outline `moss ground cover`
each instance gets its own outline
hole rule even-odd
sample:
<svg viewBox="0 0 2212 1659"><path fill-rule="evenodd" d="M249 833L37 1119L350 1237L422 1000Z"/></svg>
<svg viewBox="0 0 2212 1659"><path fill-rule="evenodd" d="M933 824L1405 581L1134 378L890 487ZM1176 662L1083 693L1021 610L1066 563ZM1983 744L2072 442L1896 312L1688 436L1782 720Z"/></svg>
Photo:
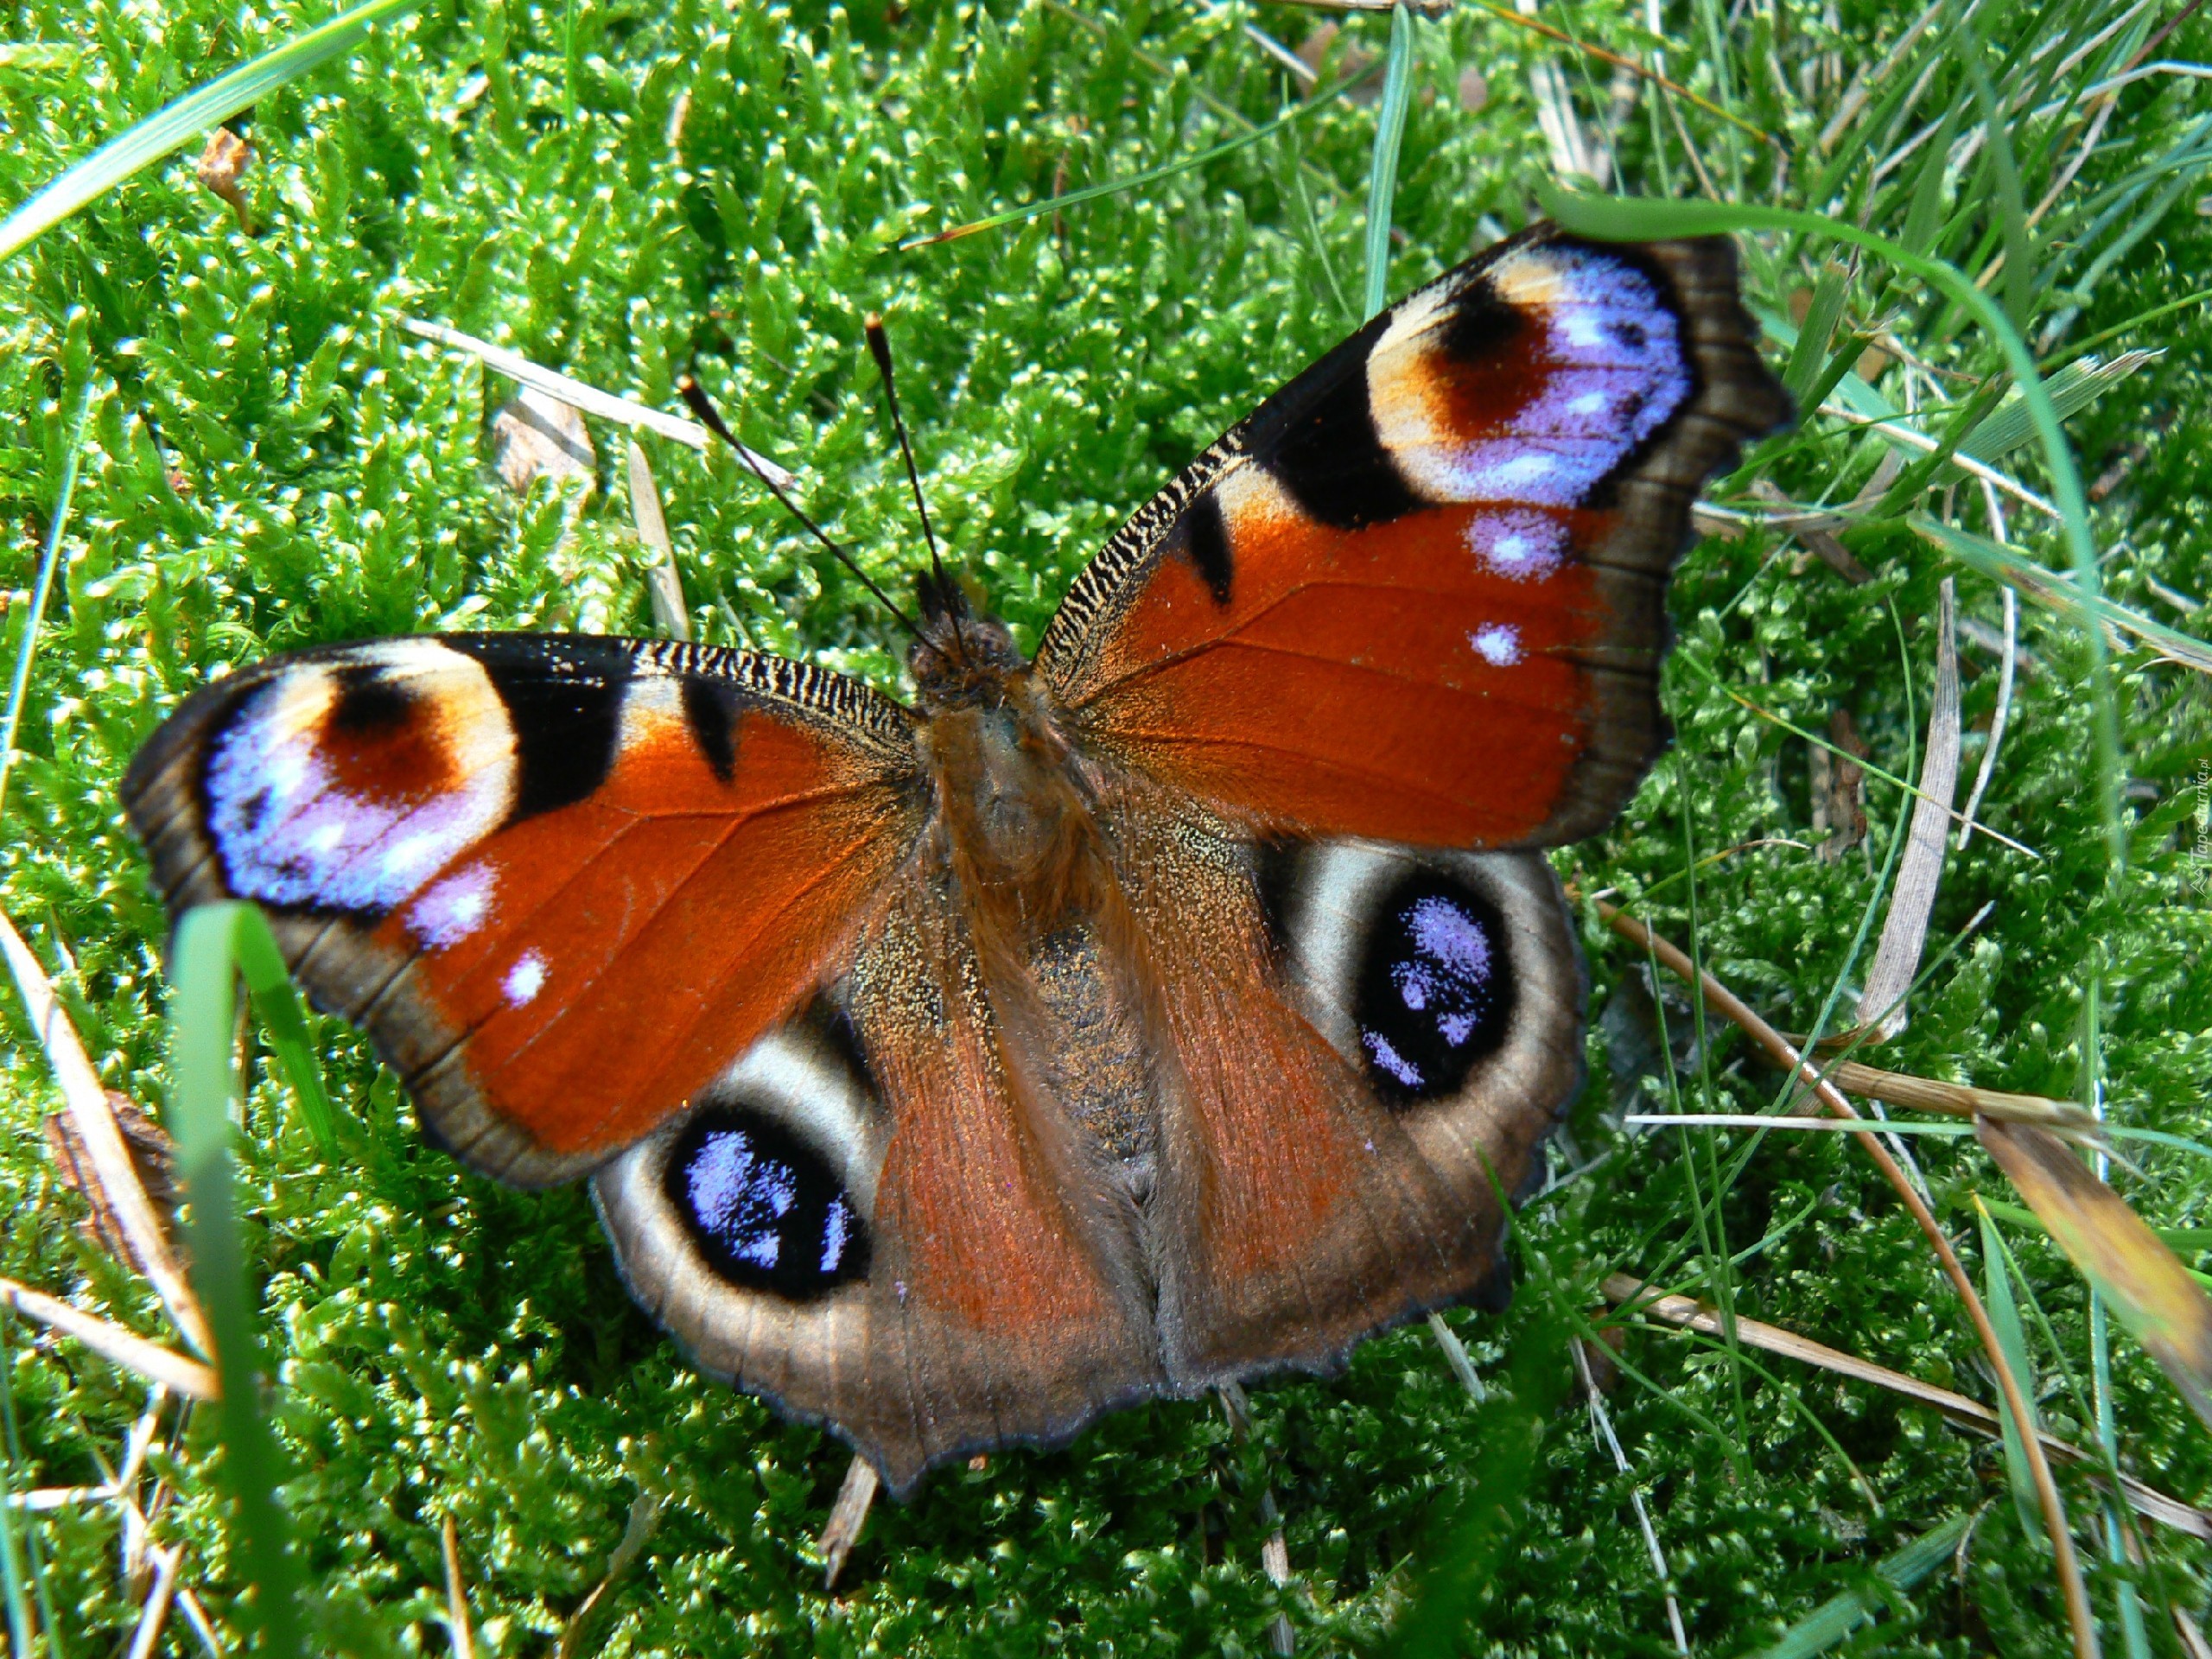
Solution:
<svg viewBox="0 0 2212 1659"><path fill-rule="evenodd" d="M753 445L802 474L804 499L887 585L916 568L919 543L861 342L861 317L884 312L939 533L1027 640L1118 519L1254 402L1358 320L1376 104L1362 92L1275 136L1135 189L933 247L895 245L998 210L1142 171L1274 118L1303 85L1252 31L1318 47L1325 81L1382 52L1389 19L1282 7L922 5L911 8L436 1L256 105L236 210L194 181L190 149L76 213L0 270L0 583L8 662L22 647L40 551L73 451L80 469L5 807L4 904L48 970L110 1088L162 1098L164 923L114 805L134 747L187 690L273 650L456 626L654 631L620 447L606 426L590 479L512 493L489 468L488 422L510 391L404 330L403 317L443 322L664 409L695 372ZM847 1459L820 1434L696 1377L627 1302L581 1192L518 1194L423 1147L389 1077L335 1022L317 1022L339 1133L325 1152L256 1036L238 1142L240 1205L317 1648L449 1651L440 1529L458 1538L480 1652L1263 1652L1286 1615L1301 1653L1415 1639L1440 1651L1673 1651L1666 1593L1698 1652L1735 1653L1772 1641L1961 1511L1968 1541L1932 1578L1884 1592L1859 1644L1928 1653L2066 1650L2049 1553L1995 1444L1894 1398L1724 1341L1637 1327L1609 1402L1630 1471L1595 1442L1561 1344L1626 1270L1990 1400L1986 1363L1923 1244L1889 1191L1844 1137L1637 1130L1625 1109L1762 1111L1777 1080L1592 918L1592 1082L1553 1158L1559 1185L1522 1215L1519 1297L1502 1318L1454 1314L1491 1396L1474 1405L1423 1327L1371 1343L1330 1380L1255 1389L1249 1440L1206 1402L1124 1413L1054 1455L997 1457L881 1508L833 1599L813 1544ZM1539 21L1664 73L1720 111L1464 6L1415 27L1389 288L1397 293L1528 220L1538 180L1599 152L1628 192L1809 208L1953 264L1997 297L2044 362L2156 354L2097 385L2067 428L2087 477L2105 592L2200 638L2212 591L2212 366L2193 296L2211 267L2206 24L2177 8L1945 0L1929 10L1709 1L1653 10L1546 7ZM1676 579L1678 741L1616 830L1558 858L1585 894L1609 889L1789 1031L1849 1020L1861 917L1877 928L1900 791L1870 773L1859 799L1783 721L1912 775L1936 660L1937 584L1955 576L1970 778L2000 691L1999 591L1908 523L1912 512L2013 542L2053 569L2068 557L2054 524L2021 497L1885 437L1859 418L1884 406L2031 493L2050 481L1996 400L2000 360L1984 332L1920 283L1810 238L1770 232L1744 242L1747 288L1794 391L1836 413L1768 445L1717 493L1730 532L1701 541ZM2006 727L1983 809L1991 826L1948 857L1910 1023L1882 1065L1989 1087L2083 1098L2121 1122L2212 1140L2212 709L2202 677L2114 635L2107 681L2120 727L2116 804L2100 785L2095 645L2074 621L2024 603ZM324 14L183 0L162 9L108 3L15 5L0 31L0 200L13 205L97 143ZM835 665L895 688L899 640L856 583L723 460L651 439L695 632ZM1980 1272L1979 1194L1993 1201L2018 1281L2045 1427L2081 1445L2107 1398L2123 1465L2196 1500L2212 1490L2212 1443L2158 1371L2124 1337L2099 1376L2087 1293L1970 1141L1913 1144L1934 1202ZM158 1301L79 1227L39 1129L56 1096L12 1001L0 1047L0 1272L172 1341ZM10 1491L96 1486L147 1406L143 1384L70 1344L15 1325L6 1357ZM147 1593L118 1574L125 1518L114 1501L18 1511L9 1571L54 1653L118 1649ZM252 1565L236 1552L212 1414L162 1418L137 1493L227 1647L245 1627ZM2095 1491L2062 1478L2112 1651L2180 1651L2171 1611L2206 1603L2202 1546L2151 1531L2139 1565L2115 1567ZM2202 1229L2212 1174L2202 1156L2152 1146L2113 1179L2154 1224ZM588 1630L570 1618L604 1575L634 1500L664 1498L660 1523ZM1838 563L1759 520L1777 500L1844 509ZM1281 1506L1292 1578L1269 1580L1263 1492ZM1640 1491L1669 1578L1656 1574L1630 1504ZM200 1650L191 1620L172 1618L171 1649Z"/></svg>

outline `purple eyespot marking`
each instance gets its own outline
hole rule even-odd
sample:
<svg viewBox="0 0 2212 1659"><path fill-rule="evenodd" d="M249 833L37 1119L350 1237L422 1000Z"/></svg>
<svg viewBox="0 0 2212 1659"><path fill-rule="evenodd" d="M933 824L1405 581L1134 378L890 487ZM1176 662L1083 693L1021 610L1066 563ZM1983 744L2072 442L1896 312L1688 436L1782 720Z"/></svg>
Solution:
<svg viewBox="0 0 2212 1659"><path fill-rule="evenodd" d="M798 1196L796 1173L776 1160L758 1157L742 1132L711 1136L689 1166L686 1176L692 1212L713 1230L727 1238L734 1255L766 1271L776 1268L781 1252L781 1235L774 1224L790 1211Z"/></svg>
<svg viewBox="0 0 2212 1659"><path fill-rule="evenodd" d="M327 735L317 699L328 687L313 677L276 681L248 696L212 744L204 779L211 836L234 892L271 905L382 913L405 900L502 822L509 805L512 766L492 766L475 771L444 793L375 800L340 788L334 767L317 745ZM458 925L433 908L433 926Z"/></svg>
<svg viewBox="0 0 2212 1659"><path fill-rule="evenodd" d="M1374 1061L1408 1090L1420 1090L1424 1077L1420 1071L1401 1057L1386 1039L1377 1033L1368 1030L1361 1034Z"/></svg>
<svg viewBox="0 0 2212 1659"><path fill-rule="evenodd" d="M1548 575L1566 559L1568 538L1567 527L1553 517L1538 512L1509 511L1484 513L1470 521L1465 534L1469 550L1484 566L1495 574L1519 581L1537 580Z"/></svg>
<svg viewBox="0 0 2212 1659"><path fill-rule="evenodd" d="M1373 1083L1385 1099L1402 1103L1436 1098L1459 1090L1475 1063L1501 1045L1514 999L1501 917L1486 899L1447 874L1423 871L1410 876L1378 912L1355 984L1354 1014Z"/></svg>
<svg viewBox="0 0 2212 1659"><path fill-rule="evenodd" d="M713 1107L705 1111L680 1135L665 1169L664 1186L671 1203L709 1264L732 1282L804 1302L865 1273L868 1250L868 1230L836 1173L816 1149L779 1122L743 1107Z"/></svg>
<svg viewBox="0 0 2212 1659"><path fill-rule="evenodd" d="M1462 445L1449 462L1455 499L1504 500L1559 507L1578 505L1595 485L1663 425L1691 395L1691 380L1674 316L1643 271L1591 249L1549 248L1525 256L1549 268L1519 276L1500 273L1507 294L1548 276L1553 290L1530 311L1543 335L1536 354L1545 369L1542 389L1517 415L1516 435Z"/></svg>

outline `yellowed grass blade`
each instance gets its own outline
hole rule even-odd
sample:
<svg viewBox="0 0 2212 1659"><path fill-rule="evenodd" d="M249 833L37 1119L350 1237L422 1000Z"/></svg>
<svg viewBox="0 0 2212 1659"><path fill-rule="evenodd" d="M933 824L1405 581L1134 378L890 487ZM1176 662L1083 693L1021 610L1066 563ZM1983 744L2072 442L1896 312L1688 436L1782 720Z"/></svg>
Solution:
<svg viewBox="0 0 2212 1659"><path fill-rule="evenodd" d="M2069 1257L2101 1293L2199 1416L2212 1427L2212 1302L2164 1241L2058 1139L2034 1126L1980 1120L1976 1135Z"/></svg>
<svg viewBox="0 0 2212 1659"><path fill-rule="evenodd" d="M212 1401L219 1397L219 1389L214 1374L208 1367L140 1337L119 1325L12 1281L0 1277L0 1300L20 1313L68 1334L110 1360L176 1393L198 1400Z"/></svg>

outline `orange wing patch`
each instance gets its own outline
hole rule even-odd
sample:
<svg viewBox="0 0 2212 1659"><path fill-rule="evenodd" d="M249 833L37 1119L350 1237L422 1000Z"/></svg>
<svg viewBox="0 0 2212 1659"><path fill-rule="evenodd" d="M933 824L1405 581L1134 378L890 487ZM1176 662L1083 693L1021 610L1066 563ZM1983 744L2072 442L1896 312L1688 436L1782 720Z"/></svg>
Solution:
<svg viewBox="0 0 2212 1659"><path fill-rule="evenodd" d="M1587 663L1605 627L1590 571L1562 556L1571 537L1600 532L1602 514L1432 507L1367 530L1340 532L1312 522L1264 482L1231 492L1223 516L1236 579L1224 606L1189 560L1165 559L1117 628L1077 716L1088 737L1167 781L1282 825L1437 845L1515 845L1538 831L1585 748Z"/></svg>
<svg viewBox="0 0 2212 1659"><path fill-rule="evenodd" d="M849 681L769 658L599 640L496 636L390 642L276 660L201 694L145 750L126 784L125 801L173 906L236 895L267 906L299 976L320 1003L359 1022L410 1085L430 1125L480 1167L524 1183L563 1179L592 1166L665 1119L826 977L919 830L922 812L906 713Z"/></svg>

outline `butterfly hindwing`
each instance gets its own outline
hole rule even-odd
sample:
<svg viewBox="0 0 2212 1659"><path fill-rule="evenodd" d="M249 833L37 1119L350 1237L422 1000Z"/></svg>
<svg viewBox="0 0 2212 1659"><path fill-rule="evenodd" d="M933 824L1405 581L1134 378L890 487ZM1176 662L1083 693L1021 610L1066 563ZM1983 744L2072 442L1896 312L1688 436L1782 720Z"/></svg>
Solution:
<svg viewBox="0 0 2212 1659"><path fill-rule="evenodd" d="M1374 320L1229 433L1127 524L1078 579L1040 644L1037 662L1084 743L1229 812L1285 830L1460 849L1554 845L1601 828L1632 790L1667 737L1656 696L1667 574L1685 542L1694 492L1740 444L1787 420L1789 402L1756 356L1736 292L1732 249L1720 239L1626 248L1581 242L1541 226L1447 274Z"/></svg>
<svg viewBox="0 0 2212 1659"><path fill-rule="evenodd" d="M662 1129L597 1174L594 1192L632 1292L705 1365L799 1418L835 1427L903 1494L930 1465L978 1449L1061 1443L1100 1414L1164 1389L1132 1205L1010 1041L946 892L912 882L866 931L849 976L803 1019L769 1033L705 1095L695 1116Z"/></svg>
<svg viewBox="0 0 2212 1659"><path fill-rule="evenodd" d="M1583 970L1555 879L1539 855L1453 854L1344 840L1256 846L1204 814L1139 813L1126 821L1120 838L1138 925L1160 964L1158 1050L1173 1058L1158 1086L1159 1174L1145 1221L1160 1272L1160 1331L1171 1376L1185 1390L1288 1365L1328 1369L1361 1338L1419 1312L1502 1289L1503 1208L1540 1170L1541 1141L1580 1084Z"/></svg>
<svg viewBox="0 0 2212 1659"><path fill-rule="evenodd" d="M843 963L836 959L918 833L923 814L906 711L842 677L772 658L668 645L513 634L400 639L306 652L260 664L197 694L145 748L127 777L123 798L173 911L218 898L249 898L266 910L296 976L319 1003L362 1026L415 1096L429 1128L481 1170L533 1185L582 1174L661 1122Z"/></svg>

